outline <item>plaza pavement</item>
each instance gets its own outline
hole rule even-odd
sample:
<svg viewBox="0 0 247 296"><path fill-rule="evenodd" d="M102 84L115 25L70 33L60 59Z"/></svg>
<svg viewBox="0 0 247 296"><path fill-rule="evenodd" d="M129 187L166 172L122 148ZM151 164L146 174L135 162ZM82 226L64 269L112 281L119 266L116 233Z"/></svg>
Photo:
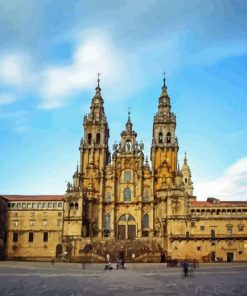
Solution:
<svg viewBox="0 0 247 296"><path fill-rule="evenodd" d="M168 268L165 264L127 264L126 270L120 270L104 271L104 264L88 264L54 263L56 264L37 262L20 262L0 261L0 296L77 296L86 295L90 296L105 295L111 295L126 296L139 295L143 296L150 295L191 295L217 295L228 296L226 295L238 296L247 295L247 263L227 263L201 264L192 277L186 278L183 277L181 268L177 267Z"/></svg>

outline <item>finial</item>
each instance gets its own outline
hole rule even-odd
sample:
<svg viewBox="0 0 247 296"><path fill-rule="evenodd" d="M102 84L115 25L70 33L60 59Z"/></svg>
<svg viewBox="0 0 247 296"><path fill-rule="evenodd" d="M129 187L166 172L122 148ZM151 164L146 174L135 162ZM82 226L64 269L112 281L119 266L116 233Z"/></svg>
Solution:
<svg viewBox="0 0 247 296"><path fill-rule="evenodd" d="M128 107L128 121L130 121L130 107Z"/></svg>
<svg viewBox="0 0 247 296"><path fill-rule="evenodd" d="M145 164L148 165L148 156L146 154L146 157Z"/></svg>
<svg viewBox="0 0 247 296"><path fill-rule="evenodd" d="M100 83L99 85L100 81L100 77L101 73L98 73L97 76L98 76L97 83L97 87L100 87Z"/></svg>
<svg viewBox="0 0 247 296"><path fill-rule="evenodd" d="M163 87L161 88L167 88L166 85L166 77L165 79L166 72L163 72L164 77L163 80Z"/></svg>
<svg viewBox="0 0 247 296"><path fill-rule="evenodd" d="M184 162L186 165L187 163L187 153L185 151Z"/></svg>
<svg viewBox="0 0 247 296"><path fill-rule="evenodd" d="M180 168L179 161L178 159L177 170L178 171L180 171Z"/></svg>

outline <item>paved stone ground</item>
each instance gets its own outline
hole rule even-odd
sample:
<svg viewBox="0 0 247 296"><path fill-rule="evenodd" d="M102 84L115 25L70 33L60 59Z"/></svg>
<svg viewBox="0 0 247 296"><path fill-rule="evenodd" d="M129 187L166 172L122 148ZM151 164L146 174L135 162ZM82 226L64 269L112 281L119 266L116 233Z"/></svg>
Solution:
<svg viewBox="0 0 247 296"><path fill-rule="evenodd" d="M56 263L54 266L49 263L14 262L1 261L0 264L0 296L57 296L102 295L117 295L122 296L143 295L141 296L152 295L191 295L198 295L202 296L207 295L232 295L236 296L247 295L247 264L201 264L192 277L186 278L183 277L181 268L168 268L163 264L129 264L125 270L104 271L104 265L100 264L84 265L76 264Z"/></svg>

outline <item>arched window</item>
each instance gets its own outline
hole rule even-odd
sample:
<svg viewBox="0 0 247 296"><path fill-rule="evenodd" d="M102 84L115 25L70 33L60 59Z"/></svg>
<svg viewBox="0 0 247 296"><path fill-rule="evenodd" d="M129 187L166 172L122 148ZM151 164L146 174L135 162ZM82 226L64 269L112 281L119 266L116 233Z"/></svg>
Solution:
<svg viewBox="0 0 247 296"><path fill-rule="evenodd" d="M105 196L105 201L107 202L111 202L111 193L109 192L107 192Z"/></svg>
<svg viewBox="0 0 247 296"><path fill-rule="evenodd" d="M125 188L124 191L124 201L126 202L131 201L131 192L130 188Z"/></svg>
<svg viewBox="0 0 247 296"><path fill-rule="evenodd" d="M105 217L105 219L104 228L109 229L110 229L110 227L111 219L110 214L106 214Z"/></svg>
<svg viewBox="0 0 247 296"><path fill-rule="evenodd" d="M163 136L162 132L159 132L158 141L159 144L162 144L163 142Z"/></svg>
<svg viewBox="0 0 247 296"><path fill-rule="evenodd" d="M76 201L75 205L75 209L78 210L78 203Z"/></svg>
<svg viewBox="0 0 247 296"><path fill-rule="evenodd" d="M100 133L97 133L96 136L96 144L100 144Z"/></svg>
<svg viewBox="0 0 247 296"><path fill-rule="evenodd" d="M130 182L131 180L131 171L124 171L124 182Z"/></svg>
<svg viewBox="0 0 247 296"><path fill-rule="evenodd" d="M187 183L187 178L185 178L185 183Z"/></svg>
<svg viewBox="0 0 247 296"><path fill-rule="evenodd" d="M128 220L129 221L135 221L135 218L131 215L129 215Z"/></svg>
<svg viewBox="0 0 247 296"><path fill-rule="evenodd" d="M132 144L130 140L126 141L126 152L131 152Z"/></svg>
<svg viewBox="0 0 247 296"><path fill-rule="evenodd" d="M144 214L143 219L143 227L149 227L149 215L148 214Z"/></svg>
<svg viewBox="0 0 247 296"><path fill-rule="evenodd" d="M88 144L91 144L92 142L92 134L90 132L88 135Z"/></svg>
<svg viewBox="0 0 247 296"><path fill-rule="evenodd" d="M73 209L74 207L74 203L72 201L70 204L70 208Z"/></svg>
<svg viewBox="0 0 247 296"><path fill-rule="evenodd" d="M169 131L167 134L166 141L167 139L167 143L171 143L171 133Z"/></svg>
<svg viewBox="0 0 247 296"><path fill-rule="evenodd" d="M143 200L144 202L148 202L149 200L149 192L147 191L145 191L143 196Z"/></svg>
<svg viewBox="0 0 247 296"><path fill-rule="evenodd" d="M121 215L119 219L119 221L126 221L126 215L124 214L125 215Z"/></svg>

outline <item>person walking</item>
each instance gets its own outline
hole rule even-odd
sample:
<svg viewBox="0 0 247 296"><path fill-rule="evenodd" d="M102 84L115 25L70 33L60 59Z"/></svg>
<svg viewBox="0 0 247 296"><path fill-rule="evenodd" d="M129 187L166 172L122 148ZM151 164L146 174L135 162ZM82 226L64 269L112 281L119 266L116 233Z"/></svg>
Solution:
<svg viewBox="0 0 247 296"><path fill-rule="evenodd" d="M187 261L188 260L184 260L183 265L184 276L187 277L188 277L188 271L189 265Z"/></svg>

